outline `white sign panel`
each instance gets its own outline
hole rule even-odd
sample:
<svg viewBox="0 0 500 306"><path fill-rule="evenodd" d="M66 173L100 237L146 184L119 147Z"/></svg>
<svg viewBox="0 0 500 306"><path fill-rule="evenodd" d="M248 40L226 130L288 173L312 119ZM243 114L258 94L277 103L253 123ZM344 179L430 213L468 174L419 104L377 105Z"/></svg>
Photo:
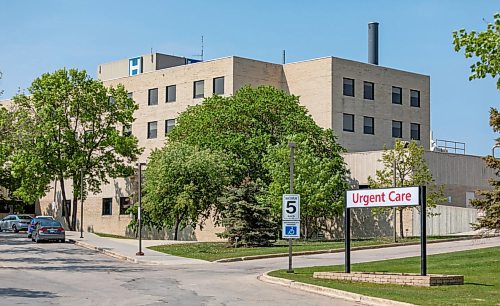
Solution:
<svg viewBox="0 0 500 306"><path fill-rule="evenodd" d="M282 237L283 239L300 238L300 221L283 221L282 224Z"/></svg>
<svg viewBox="0 0 500 306"><path fill-rule="evenodd" d="M282 200L282 220L300 220L300 195L298 194L284 194Z"/></svg>
<svg viewBox="0 0 500 306"><path fill-rule="evenodd" d="M348 190L346 194L346 202L347 208L361 208L401 206L408 206L419 205L419 187L405 187L401 188L373 189L352 190Z"/></svg>

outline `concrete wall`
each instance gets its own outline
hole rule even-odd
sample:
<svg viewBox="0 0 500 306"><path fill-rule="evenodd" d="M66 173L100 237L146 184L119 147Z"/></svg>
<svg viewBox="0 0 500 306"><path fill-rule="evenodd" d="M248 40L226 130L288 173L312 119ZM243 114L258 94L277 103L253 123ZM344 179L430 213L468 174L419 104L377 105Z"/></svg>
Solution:
<svg viewBox="0 0 500 306"><path fill-rule="evenodd" d="M473 230L471 223L475 223L479 215L479 210L472 208L457 207L438 205L436 208L432 209L433 216L427 216L427 235L445 235L457 233L468 232ZM412 211L413 218L412 219L412 230L411 232L413 236L420 236L420 213L417 208L413 208Z"/></svg>

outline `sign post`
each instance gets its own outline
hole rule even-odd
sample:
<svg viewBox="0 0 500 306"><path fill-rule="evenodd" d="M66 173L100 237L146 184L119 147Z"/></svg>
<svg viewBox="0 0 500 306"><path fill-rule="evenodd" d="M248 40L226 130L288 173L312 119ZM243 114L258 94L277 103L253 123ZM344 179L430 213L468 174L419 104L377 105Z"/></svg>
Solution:
<svg viewBox="0 0 500 306"><path fill-rule="evenodd" d="M350 208L392 207L401 206L421 206L421 275L424 276L427 274L426 251L426 186L419 187L408 187L377 189L349 190L345 193L344 233L345 241L345 272L350 274Z"/></svg>
<svg viewBox="0 0 500 306"><path fill-rule="evenodd" d="M282 198L282 239L289 239L289 262L288 273L293 273L292 264L292 239L296 239L300 238L300 195L296 194L284 194Z"/></svg>

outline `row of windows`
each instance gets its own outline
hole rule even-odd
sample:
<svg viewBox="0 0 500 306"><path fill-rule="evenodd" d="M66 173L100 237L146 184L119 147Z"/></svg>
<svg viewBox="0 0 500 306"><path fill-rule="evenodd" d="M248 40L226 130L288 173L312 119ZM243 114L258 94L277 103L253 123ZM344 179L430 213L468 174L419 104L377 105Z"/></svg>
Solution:
<svg viewBox="0 0 500 306"><path fill-rule="evenodd" d="M148 122L147 131L147 138L149 139L153 139L157 138L158 125L158 121L151 121L153 122ZM169 133L175 126L175 119L169 119L165 120L165 135Z"/></svg>
<svg viewBox="0 0 500 306"><path fill-rule="evenodd" d="M375 100L375 84L372 82L364 81L363 88L363 98L367 100ZM343 95L348 96L355 97L355 83L354 79L344 78L343 81ZM392 104L402 104L402 88L400 87L392 86ZM420 107L420 91L416 90L410 90L410 106L415 107Z"/></svg>
<svg viewBox="0 0 500 306"><path fill-rule="evenodd" d="M355 116L352 114L343 113L343 130L347 132L355 132L354 124L355 120ZM368 134L375 135L375 121L373 117L363 116L363 133ZM403 123L400 121L392 120L392 137L397 138L402 138L403 132ZM410 138L413 140L420 140L420 124L416 123L410 123Z"/></svg>
<svg viewBox="0 0 500 306"><path fill-rule="evenodd" d="M120 197L119 208L119 214L122 215L126 215L127 213L126 214L127 209L131 206L130 198L128 197ZM102 215L112 215L112 198L103 198L102 201Z"/></svg>
<svg viewBox="0 0 500 306"><path fill-rule="evenodd" d="M204 80L201 80L193 82L193 98L197 99L198 98L204 98L205 94L204 93ZM218 77L213 79L213 94L221 95L224 94L224 77ZM166 89L165 102L167 103L176 101L176 85L171 85L166 87L165 91ZM158 88L153 88L148 90L148 105L158 105Z"/></svg>

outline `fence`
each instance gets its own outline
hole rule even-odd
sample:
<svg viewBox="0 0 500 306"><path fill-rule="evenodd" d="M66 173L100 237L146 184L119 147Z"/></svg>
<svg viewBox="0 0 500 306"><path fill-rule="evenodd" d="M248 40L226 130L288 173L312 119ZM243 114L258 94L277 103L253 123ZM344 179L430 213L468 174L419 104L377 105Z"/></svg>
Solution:
<svg viewBox="0 0 500 306"><path fill-rule="evenodd" d="M432 209L432 213L438 215L427 216L427 235L445 235L464 232L468 232L473 230L471 223L475 223L479 215L479 210L472 208L467 208L439 205L436 208ZM412 235L416 236L420 235L420 221L419 212L415 207L412 212L413 216L412 221Z"/></svg>

